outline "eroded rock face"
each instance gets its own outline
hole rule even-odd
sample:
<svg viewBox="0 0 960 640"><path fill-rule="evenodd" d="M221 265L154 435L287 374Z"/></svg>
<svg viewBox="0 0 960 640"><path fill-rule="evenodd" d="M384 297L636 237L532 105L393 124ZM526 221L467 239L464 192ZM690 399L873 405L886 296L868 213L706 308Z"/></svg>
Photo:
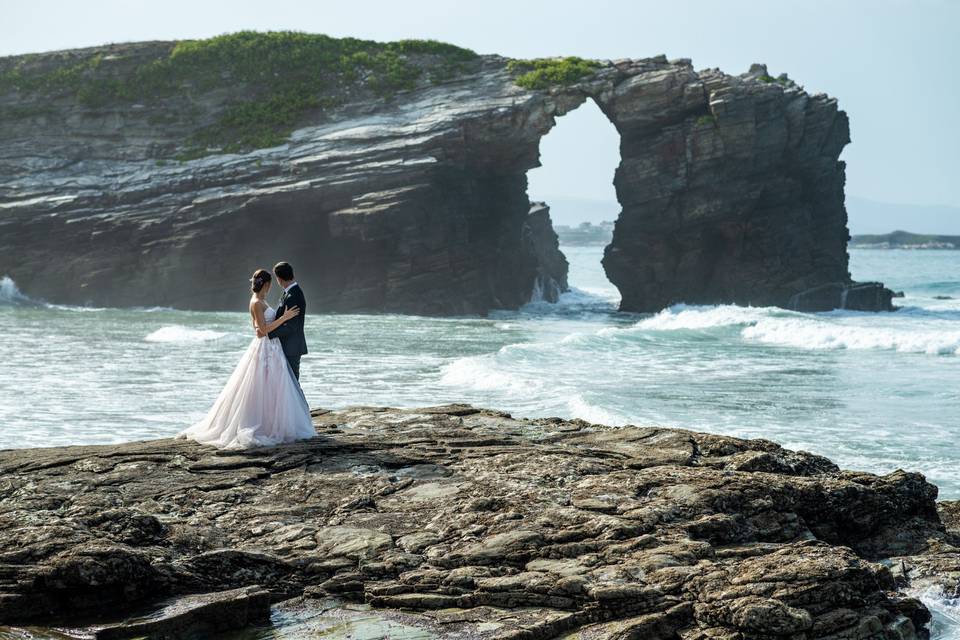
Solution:
<svg viewBox="0 0 960 640"><path fill-rule="evenodd" d="M819 310L791 300L794 295L826 283L851 284L848 268L846 214L844 206L844 163L837 158L849 140L848 119L835 100L822 94L811 96L786 77L774 80L763 65L756 65L747 73L735 78L715 70L695 72L690 66L674 63L636 73L596 99L620 132L622 161L614 180L622 210L603 261L608 277L622 292L622 309L653 312L673 303L733 303ZM862 308L889 310L889 291L886 300ZM637 62L625 61L616 66L633 70ZM838 293L829 309L841 306Z"/></svg>
<svg viewBox="0 0 960 640"><path fill-rule="evenodd" d="M216 155L184 162L168 159L202 112L199 125L223 108L216 96L174 96L154 104L84 107L65 97L38 105L39 97L13 92L0 97L0 110L6 115L14 105L27 116L0 119L0 183L0 272L12 276L28 294L54 301L124 306L161 304L182 308L231 309L243 302L244 282L253 268L285 259L292 263L315 310L379 310L425 313L479 313L495 307L515 307L529 300L537 265L521 236L528 210L525 171L536 163L538 139L552 124L556 101L515 88L499 59L479 60L463 80L437 86L430 84L391 100L362 95L296 131L287 145L243 154ZM106 54L135 58L161 55L168 42L108 48Z"/></svg>
<svg viewBox="0 0 960 640"><path fill-rule="evenodd" d="M623 210L603 262L609 278L620 290L626 311L656 311L673 302L789 305L792 295L829 283L849 284L843 164L836 159L848 139L847 118L831 97L809 95L790 81L769 82L762 67L737 78L714 70L695 72L689 61L658 58L604 62L578 83L546 90L521 89L499 56L480 56L457 75L382 99L363 92L338 96L338 106L307 117L284 145L245 153L221 154L182 162L168 160L190 134L216 120L231 95L243 92L243 85L205 93L183 91L159 100L135 104L84 106L68 94L33 94L8 82L0 96L0 274L13 277L25 293L60 303L212 309L242 309L247 274L282 259L293 263L313 309L332 311L370 310L434 314L478 313L526 304L543 274L524 231L529 215L525 172L538 165L538 142L560 116L592 97L620 131L622 161L614 180ZM0 60L0 71L22 64L49 69L99 55L89 74L130 74L137 64L167 55L172 43L139 43Z"/></svg>
<svg viewBox="0 0 960 640"><path fill-rule="evenodd" d="M533 202L524 229L536 260L537 271L531 298L535 301L557 302L561 293L569 290L567 277L569 265L559 246L559 240L551 222L549 206L542 202Z"/></svg>
<svg viewBox="0 0 960 640"><path fill-rule="evenodd" d="M897 552L888 562L900 586L916 594L924 594L932 599L954 603L960 600L960 501L943 501L938 504L938 512L946 530L946 536L924 537L922 527L913 527L901 533L892 543Z"/></svg>
<svg viewBox="0 0 960 640"><path fill-rule="evenodd" d="M278 599L290 596L364 601L383 611L406 611L405 624L423 624L457 636L552 638L578 629L591 638L651 637L656 638L921 638L930 615L919 601L898 592L892 571L878 561L894 556L957 552L935 509L936 489L918 474L899 471L885 476L840 471L825 457L786 450L770 442L655 428L612 428L559 419L521 420L464 405L414 410L359 408L333 413L316 412L317 438L278 448L223 452L178 439L108 446L0 452L0 624L68 618L81 613L111 611L164 594L210 592L262 584Z"/></svg>

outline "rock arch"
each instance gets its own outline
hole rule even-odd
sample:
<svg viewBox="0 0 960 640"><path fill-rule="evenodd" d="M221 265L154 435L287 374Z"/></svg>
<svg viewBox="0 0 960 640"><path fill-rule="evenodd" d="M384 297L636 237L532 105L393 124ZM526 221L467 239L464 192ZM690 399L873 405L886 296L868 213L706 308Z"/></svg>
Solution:
<svg viewBox="0 0 960 640"><path fill-rule="evenodd" d="M56 302L121 306L160 305L199 309L232 309L243 305L237 290L252 269L282 258L294 263L314 309L439 314L484 313L493 308L515 308L528 301L544 260L533 238L525 172L537 165L539 142L559 117L592 97L620 133L621 162L613 181L622 210L603 261L608 277L620 290L625 311L655 311L674 302L773 305L802 308L890 308L890 292L875 282L853 287L847 268L843 148L849 142L847 118L831 97L808 94L787 78L771 79L761 65L738 77L713 70L695 72L689 61L655 58L601 62L581 81L543 89L521 88L504 58L480 55L454 77L423 82L386 100L362 92L346 95L335 109L307 117L286 143L269 148L176 161L165 160L195 125L228 108L214 97L179 93L152 104L83 104L70 94L45 95L0 83L0 183L0 275L11 275L26 293ZM168 54L172 43L140 43L0 60L0 68L54 69L77 60L97 59L84 73L116 79L136 63Z"/></svg>
<svg viewBox="0 0 960 640"><path fill-rule="evenodd" d="M539 271L534 296L535 300L557 301L560 292L566 290L567 261L560 249L557 234L553 232L553 225L561 221L576 224L601 215L610 225L619 213L613 183L616 167L620 163L619 134L593 98L588 98L578 106L568 111L541 141L539 165L528 172L528 194L531 200L531 217L528 226L541 229L535 236L537 241ZM593 194L588 198L569 194L572 189Z"/></svg>
<svg viewBox="0 0 960 640"><path fill-rule="evenodd" d="M771 305L816 310L840 307L890 309L890 292L874 282L854 287L848 272L846 212L844 206L845 164L837 158L849 139L848 119L834 99L822 94L812 97L785 76L770 78L764 65L754 65L748 73L733 78L717 70L694 71L688 59L668 62L663 57L639 61L627 60L612 64L624 77L611 85L585 86L582 90L593 98L621 134L621 160L614 182L622 210L602 262L608 277L621 291L623 310L653 312L675 303ZM848 299L851 290L859 291L856 303Z"/></svg>

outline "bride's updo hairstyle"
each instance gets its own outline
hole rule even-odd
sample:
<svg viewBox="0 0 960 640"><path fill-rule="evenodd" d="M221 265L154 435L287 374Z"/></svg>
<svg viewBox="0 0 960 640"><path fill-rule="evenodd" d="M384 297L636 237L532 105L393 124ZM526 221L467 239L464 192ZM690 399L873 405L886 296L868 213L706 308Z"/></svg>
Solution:
<svg viewBox="0 0 960 640"><path fill-rule="evenodd" d="M264 269L257 269L253 274L252 278L250 279L252 292L256 293L260 292L265 285L271 282L272 278L270 272Z"/></svg>

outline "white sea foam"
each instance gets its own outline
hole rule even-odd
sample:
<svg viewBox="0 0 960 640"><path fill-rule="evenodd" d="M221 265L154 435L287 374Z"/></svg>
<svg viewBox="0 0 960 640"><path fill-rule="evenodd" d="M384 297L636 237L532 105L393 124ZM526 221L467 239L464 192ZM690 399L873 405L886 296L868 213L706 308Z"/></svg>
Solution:
<svg viewBox="0 0 960 640"><path fill-rule="evenodd" d="M507 391L524 386L522 381L515 375L498 370L492 355L482 355L459 358L442 367L440 381L442 385L475 391Z"/></svg>
<svg viewBox="0 0 960 640"><path fill-rule="evenodd" d="M569 291L562 293L556 303L551 303L541 299L533 299L521 308L523 313L554 315L554 314L569 315L587 312L596 313L608 313L616 310L619 300L619 296L615 289L612 293L608 290L599 288L585 289L573 287Z"/></svg>
<svg viewBox="0 0 960 640"><path fill-rule="evenodd" d="M61 311L85 313L107 311L110 309L103 307L95 307L71 305L53 304L45 304L45 308Z"/></svg>
<svg viewBox="0 0 960 640"><path fill-rule="evenodd" d="M740 327L740 336L745 340L780 346L816 350L887 350L905 353L923 353L933 355L960 355L960 319L949 313L939 313L917 307L886 314L846 311L813 314L792 312L774 308L725 305L708 307L702 306L674 305L625 329L608 327L600 330L597 335L608 337L638 332L697 330L701 331L729 327Z"/></svg>
<svg viewBox="0 0 960 640"><path fill-rule="evenodd" d="M626 424L629 420L617 413L592 404L585 400L581 394L574 394L567 402L567 406L570 413L571 417L581 419L591 423L615 426Z"/></svg>
<svg viewBox="0 0 960 640"><path fill-rule="evenodd" d="M911 302L916 302L921 305L923 309L933 312L956 312L960 311L960 299L956 298L948 299L923 298L916 300L911 300Z"/></svg>
<svg viewBox="0 0 960 640"><path fill-rule="evenodd" d="M0 280L0 304L16 304L28 301L30 299L20 292L14 280L8 276L3 276Z"/></svg>
<svg viewBox="0 0 960 640"><path fill-rule="evenodd" d="M194 329L180 325L172 325L160 328L146 336L144 339L149 342L170 343L192 343L209 341L218 339L226 335L226 333L202 329Z"/></svg>
<svg viewBox="0 0 960 640"><path fill-rule="evenodd" d="M668 331L689 329L696 330L726 326L751 324L774 313L783 313L782 310L759 307L743 307L731 305L713 306L696 306L681 304L677 304L661 311L652 317L639 321L633 328L644 330Z"/></svg>
<svg viewBox="0 0 960 640"><path fill-rule="evenodd" d="M847 323L814 317L810 318L764 318L741 330L741 336L745 339L775 345L807 349L819 349L890 350L905 353L924 353L934 355L960 354L960 330L912 327L908 328L897 328L889 326L871 326Z"/></svg>
<svg viewBox="0 0 960 640"><path fill-rule="evenodd" d="M907 590L907 594L921 600L931 613L933 618L930 626L931 640L960 640L960 598L951 598L938 589L934 588Z"/></svg>
<svg viewBox="0 0 960 640"><path fill-rule="evenodd" d="M53 310L79 312L92 312L107 311L108 308L48 303L41 300L36 300L22 293L13 279L8 276L1 276L0 281L0 305L24 305L38 307L45 307ZM128 310L148 313L159 312L171 312L175 310L168 307L139 307Z"/></svg>
<svg viewBox="0 0 960 640"><path fill-rule="evenodd" d="M70 311L101 311L105 309L98 308L68 305L52 304L29 297L21 292L13 279L8 276L4 276L0 278L0 305L14 305L19 306L42 307L55 310Z"/></svg>
<svg viewBox="0 0 960 640"><path fill-rule="evenodd" d="M589 334L582 332L573 332L562 337L558 342L559 344L568 345L573 345L582 344L588 341L592 336Z"/></svg>
<svg viewBox="0 0 960 640"><path fill-rule="evenodd" d="M168 312L172 312L177 311L171 307L154 306L152 307L135 307L130 309L130 311L140 312L147 313Z"/></svg>
<svg viewBox="0 0 960 640"><path fill-rule="evenodd" d="M610 305L615 305L619 303L620 297L619 292L614 288L588 287L571 287L568 291L561 294L558 303L562 305L587 305L591 304Z"/></svg>

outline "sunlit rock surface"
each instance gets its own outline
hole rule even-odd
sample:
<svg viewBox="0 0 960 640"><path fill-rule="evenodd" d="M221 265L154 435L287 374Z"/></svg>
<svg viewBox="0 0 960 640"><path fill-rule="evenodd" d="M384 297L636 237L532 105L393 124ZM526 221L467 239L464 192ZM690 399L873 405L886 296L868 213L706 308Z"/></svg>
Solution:
<svg viewBox="0 0 960 640"><path fill-rule="evenodd" d="M651 427L613 428L559 419L517 420L498 412L461 405L409 410L365 408L315 413L316 438L281 447L226 452L182 440L0 452L0 625L35 623L118 613L168 595L214 592L259 585L274 597L362 602L387 616L403 611L402 624L452 637L551 638L579 630L588 638L923 638L929 612L901 589L936 583L943 590L957 590L955 512L952 502L937 510L936 489L919 474L899 471L883 476L841 470L824 457L786 450L770 442Z"/></svg>

